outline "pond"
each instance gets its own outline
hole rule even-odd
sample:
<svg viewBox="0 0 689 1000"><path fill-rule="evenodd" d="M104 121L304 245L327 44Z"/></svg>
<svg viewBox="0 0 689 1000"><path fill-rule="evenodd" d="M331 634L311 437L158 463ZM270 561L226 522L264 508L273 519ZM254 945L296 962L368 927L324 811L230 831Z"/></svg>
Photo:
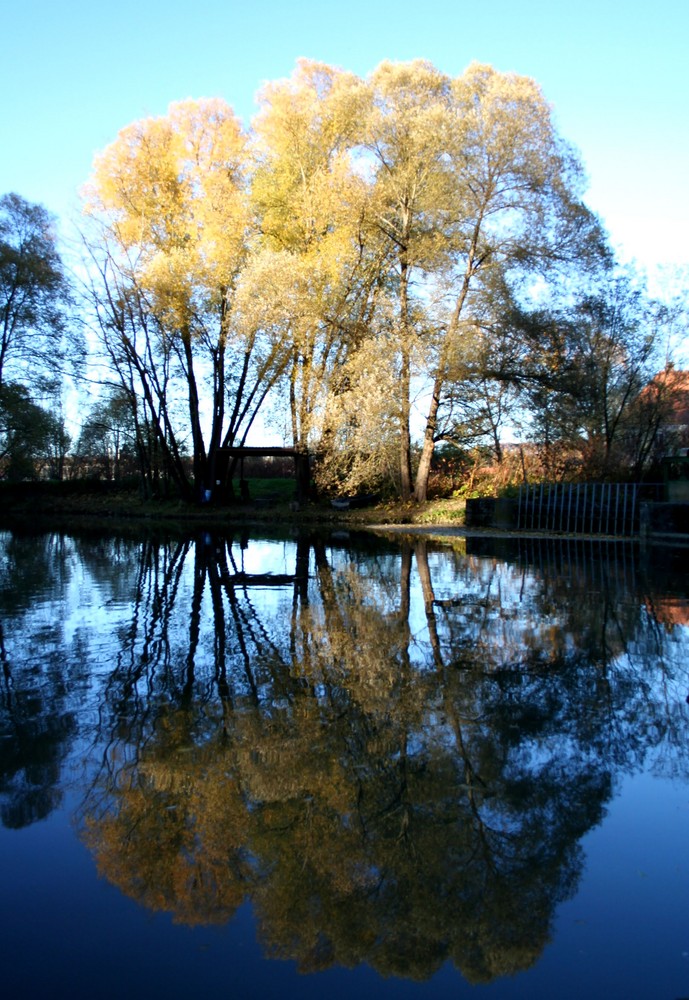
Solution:
<svg viewBox="0 0 689 1000"><path fill-rule="evenodd" d="M689 596L686 551L606 543L334 534L263 537L202 531L193 536L6 531L0 532L0 839L3 994L20 997L303 997L568 997L676 998L689 996Z"/></svg>

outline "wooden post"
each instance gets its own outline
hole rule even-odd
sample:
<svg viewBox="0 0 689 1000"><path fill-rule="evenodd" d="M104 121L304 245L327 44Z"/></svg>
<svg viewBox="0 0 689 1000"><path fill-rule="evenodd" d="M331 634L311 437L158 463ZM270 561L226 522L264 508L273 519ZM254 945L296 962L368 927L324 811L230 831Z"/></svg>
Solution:
<svg viewBox="0 0 689 1000"><path fill-rule="evenodd" d="M296 491L296 499L299 504L305 503L309 500L310 486L310 472L309 457L307 453L303 452L297 452L294 457L295 465Z"/></svg>

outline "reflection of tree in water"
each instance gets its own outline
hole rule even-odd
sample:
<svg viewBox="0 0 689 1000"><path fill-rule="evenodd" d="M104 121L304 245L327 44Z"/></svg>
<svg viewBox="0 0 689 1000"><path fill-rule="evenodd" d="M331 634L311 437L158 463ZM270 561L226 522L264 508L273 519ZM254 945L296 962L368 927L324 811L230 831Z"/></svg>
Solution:
<svg viewBox="0 0 689 1000"><path fill-rule="evenodd" d="M91 710L87 697L94 674L103 669L98 620L118 602L122 609L131 590L132 567L137 570L140 543L125 539L75 538L57 533L7 531L0 534L0 663L2 670L0 689L0 815L4 826L23 827L44 818L63 801L64 763ZM77 619L67 625L74 611Z"/></svg>
<svg viewBox="0 0 689 1000"><path fill-rule="evenodd" d="M20 828L45 818L62 800L59 784L62 762L75 729L75 716L68 697L69 683L63 672L61 620L57 617L40 617L33 627L29 627L32 606L46 604L61 586L60 558L64 553L64 543L60 536L1 533L0 541L0 656L2 679L0 690L0 818L5 827Z"/></svg>
<svg viewBox="0 0 689 1000"><path fill-rule="evenodd" d="M74 718L70 712L54 712L66 695L56 669L53 674L55 682L48 691L33 685L16 689L13 673L3 655L3 690L0 699L0 816L3 826L14 828L23 827L46 817L61 801L62 794L58 786L61 772L61 763L69 740L74 731Z"/></svg>
<svg viewBox="0 0 689 1000"><path fill-rule="evenodd" d="M108 680L102 717L109 749L86 805L83 829L103 873L136 899L188 923L227 920L245 897L252 899L270 953L297 959L305 971L366 961L383 973L426 978L449 958L472 980L481 981L529 967L547 942L555 905L575 890L581 867L580 838L600 820L617 774L638 767L649 751L686 746L686 715L677 685L686 686L686 668L658 664L664 635L649 628L642 606L612 579L566 574L563 565L528 572L517 565L438 553L429 542L402 543L401 553L344 554L315 539L297 541L282 575L246 570L242 545L207 536L197 542L143 547L131 625L122 633L117 663Z"/></svg>

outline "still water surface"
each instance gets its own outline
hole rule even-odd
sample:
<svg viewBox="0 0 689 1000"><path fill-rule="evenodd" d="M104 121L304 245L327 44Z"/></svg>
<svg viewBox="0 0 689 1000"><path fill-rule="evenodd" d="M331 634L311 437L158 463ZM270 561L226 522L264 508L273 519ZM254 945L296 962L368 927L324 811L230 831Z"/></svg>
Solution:
<svg viewBox="0 0 689 1000"><path fill-rule="evenodd" d="M689 592L685 551L524 540L492 550L490 542L345 536L264 538L199 533L196 537L76 535L2 532L0 536L0 818L0 943L3 995L16 997L323 997L679 998L689 996Z"/></svg>

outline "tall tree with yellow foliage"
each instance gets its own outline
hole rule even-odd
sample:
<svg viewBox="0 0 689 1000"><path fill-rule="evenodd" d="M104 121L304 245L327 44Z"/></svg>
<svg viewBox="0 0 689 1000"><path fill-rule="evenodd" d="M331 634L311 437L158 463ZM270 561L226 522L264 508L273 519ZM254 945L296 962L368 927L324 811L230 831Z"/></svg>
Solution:
<svg viewBox="0 0 689 1000"><path fill-rule="evenodd" d="M247 141L232 110L220 99L174 103L165 117L137 122L122 130L113 144L97 157L86 193L86 209L94 225L86 240L106 296L98 296L100 325L107 351L132 397L139 400L162 449L169 471L187 497L214 486L217 447L241 441L256 414L258 402L280 368L279 344L259 345L257 329L246 323L236 303L238 284L248 261L251 214L247 188ZM193 456L193 481L189 480L183 459L187 439Z"/></svg>
<svg viewBox="0 0 689 1000"><path fill-rule="evenodd" d="M369 191L365 178L357 171L353 150L359 145L367 97L362 83L356 76L313 61L301 60L290 78L265 85L260 95L260 111L254 122L257 162L252 187L253 202L260 222L263 258L268 261L273 280L262 289L262 300L291 350L286 373L292 441L297 450L321 449L328 434L329 399L340 391L347 360L369 335L382 275L381 260L387 249L369 239L366 232Z"/></svg>
<svg viewBox="0 0 689 1000"><path fill-rule="evenodd" d="M371 114L366 142L376 163L373 195L378 227L392 245L397 304L401 489L403 497L425 501L432 456L439 437L438 413L463 355L462 338L472 327L472 311L484 285L499 273L504 284L516 291L551 270L576 264L580 269L603 254L597 222L583 204L581 168L574 154L557 133L549 107L535 81L473 63L463 75L452 80L424 61L401 64L384 63L370 76ZM415 376L428 388L421 453L413 482L411 446L412 385Z"/></svg>

